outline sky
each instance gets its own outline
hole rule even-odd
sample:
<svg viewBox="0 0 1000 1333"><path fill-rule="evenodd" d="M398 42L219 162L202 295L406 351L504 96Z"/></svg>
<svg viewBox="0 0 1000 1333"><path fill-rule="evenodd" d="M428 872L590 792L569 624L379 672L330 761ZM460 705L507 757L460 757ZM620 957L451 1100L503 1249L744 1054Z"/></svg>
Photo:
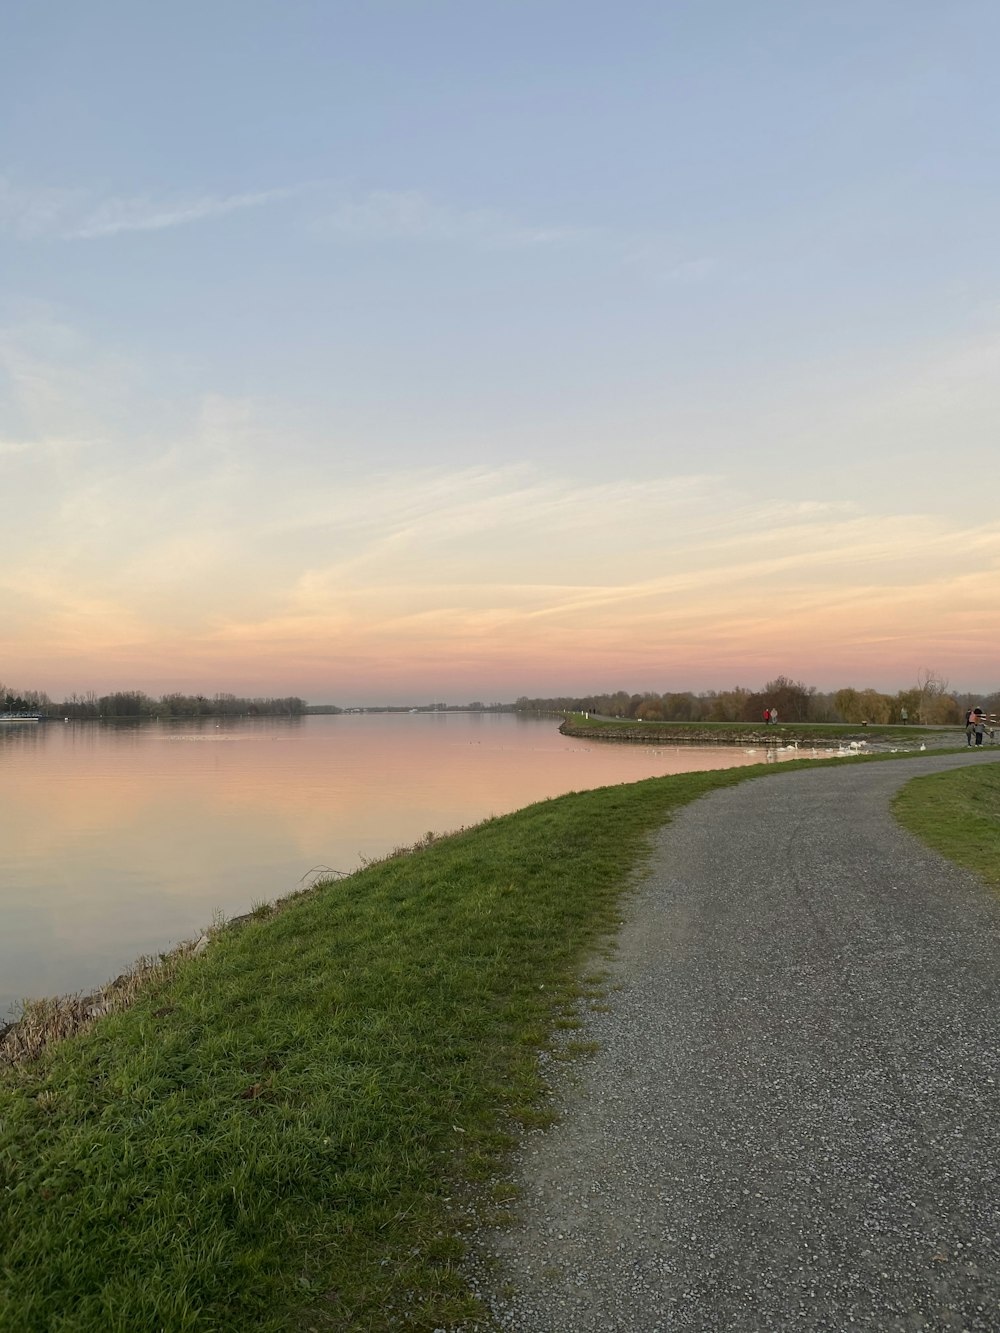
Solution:
<svg viewBox="0 0 1000 1333"><path fill-rule="evenodd" d="M1000 619L1000 338L999 7L991 0L620 0L327 0L17 1L5 7L0 44L0 681L60 697L92 689L286 695L333 703L495 700L604 691L752 688L781 673L817 687L907 688L928 668L960 690L996 690Z"/></svg>

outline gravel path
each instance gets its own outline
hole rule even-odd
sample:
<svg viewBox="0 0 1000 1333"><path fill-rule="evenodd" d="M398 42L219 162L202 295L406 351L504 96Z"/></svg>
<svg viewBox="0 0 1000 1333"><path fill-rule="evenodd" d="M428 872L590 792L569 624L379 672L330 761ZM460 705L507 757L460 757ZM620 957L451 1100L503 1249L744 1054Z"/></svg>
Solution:
<svg viewBox="0 0 1000 1333"><path fill-rule="evenodd" d="M1000 758L986 752L794 772L720 791L688 807L659 836L654 868L633 899L621 937L609 1012L589 1015L584 1035L601 1042L598 1054L559 1078L564 1117L553 1130L529 1136L518 1162L521 1225L481 1237L472 1275L501 1328L536 1333L678 1330L999 1330L1000 1314L1000 900L897 827L887 808L897 788L916 775Z"/></svg>

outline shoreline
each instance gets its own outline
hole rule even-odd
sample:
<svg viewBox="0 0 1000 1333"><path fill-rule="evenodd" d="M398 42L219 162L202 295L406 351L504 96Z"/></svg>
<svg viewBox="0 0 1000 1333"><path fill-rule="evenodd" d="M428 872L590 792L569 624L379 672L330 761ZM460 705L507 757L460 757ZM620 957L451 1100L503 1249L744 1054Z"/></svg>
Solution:
<svg viewBox="0 0 1000 1333"><path fill-rule="evenodd" d="M964 732L918 728L886 728L837 726L835 732L825 732L809 724L778 724L771 728L752 724L719 724L606 721L602 720L579 722L566 718L559 728L560 733L573 738L618 743L695 746L787 748L822 751L824 756L834 756L846 748L866 753L902 753L957 748L965 743Z"/></svg>
<svg viewBox="0 0 1000 1333"><path fill-rule="evenodd" d="M322 880L200 930L163 953L135 958L118 976L89 991L62 992L22 1002L21 1011L9 1021L0 1020L0 1072L33 1060L48 1046L89 1029L100 1018L129 1008L138 993L151 984L168 980L182 961L202 952L223 933L240 929L252 920L274 916L327 881L351 877L334 870ZM732 731L701 724L629 723L607 720L580 725L565 718L557 730L568 737L619 744L701 746L747 750L800 750L800 758L860 757L892 753L917 753L924 744L928 750L955 748L963 742L948 731L915 733L904 746L897 736L886 736L860 729L847 735L824 736L815 732L799 733L791 723L767 729L749 724L730 724ZM439 834L409 846L397 846L371 864L415 853L450 834Z"/></svg>

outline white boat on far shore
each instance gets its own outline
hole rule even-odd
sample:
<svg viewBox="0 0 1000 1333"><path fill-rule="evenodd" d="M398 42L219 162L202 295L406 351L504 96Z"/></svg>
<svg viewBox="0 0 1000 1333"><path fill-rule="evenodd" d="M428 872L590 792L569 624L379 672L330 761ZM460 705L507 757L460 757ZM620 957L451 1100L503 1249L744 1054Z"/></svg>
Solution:
<svg viewBox="0 0 1000 1333"><path fill-rule="evenodd" d="M28 712L20 713L6 712L8 713L0 713L0 723L37 723L43 720L41 714Z"/></svg>

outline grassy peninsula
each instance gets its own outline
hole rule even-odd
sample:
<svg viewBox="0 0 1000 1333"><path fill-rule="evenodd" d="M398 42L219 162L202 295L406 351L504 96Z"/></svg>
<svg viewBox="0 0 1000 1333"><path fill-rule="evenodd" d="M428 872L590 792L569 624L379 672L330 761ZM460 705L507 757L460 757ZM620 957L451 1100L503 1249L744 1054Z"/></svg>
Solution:
<svg viewBox="0 0 1000 1333"><path fill-rule="evenodd" d="M210 946L123 1011L0 1080L0 1328L33 1331L317 1330L436 1329L469 1317L475 1309L456 1266L468 1201L503 1212L505 1201L489 1184L519 1125L545 1120L545 1092L535 1057L560 1025L571 1029L579 1002L601 997L600 949L617 923L628 878L642 862L650 833L679 806L711 790L778 770L761 766L645 781L552 800L375 864L219 933ZM963 808L998 769L981 765L957 798Z"/></svg>
<svg viewBox="0 0 1000 1333"><path fill-rule="evenodd" d="M579 712L567 712L561 729L565 734L611 740L639 741L666 744L688 743L753 744L785 745L792 744L830 746L853 739L865 739L871 743L916 745L924 737L939 739L940 729L898 724L873 725L837 722L780 722L772 726L761 721L745 722L640 720L632 717L597 717ZM956 728L956 742L963 734Z"/></svg>

